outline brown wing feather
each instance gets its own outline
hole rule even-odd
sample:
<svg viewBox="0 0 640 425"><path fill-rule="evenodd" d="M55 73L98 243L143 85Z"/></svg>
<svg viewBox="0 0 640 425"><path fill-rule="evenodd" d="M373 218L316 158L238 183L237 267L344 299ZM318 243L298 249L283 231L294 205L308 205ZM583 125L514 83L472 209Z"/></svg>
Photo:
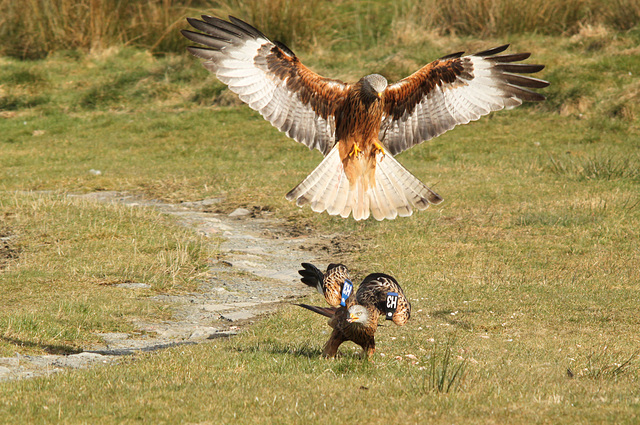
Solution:
<svg viewBox="0 0 640 425"><path fill-rule="evenodd" d="M545 96L528 89L547 87L549 82L512 73L532 73L540 71L544 66L528 64L513 64L529 57L528 53L505 55L497 55L505 50L509 45L505 45L472 55L461 57L461 53L450 55L432 62L408 77L389 86L384 95L385 111L379 136L389 151L394 155L422 142L445 132L457 125L467 123L496 110L518 106L524 101L537 101L544 100Z"/></svg>
<svg viewBox="0 0 640 425"><path fill-rule="evenodd" d="M386 297L388 292L394 292L398 293L398 306L391 320L398 325L402 326L409 320L411 312L411 306L398 282L391 276L380 273L375 273L367 276L360 285L356 293L356 302L367 307L375 307L381 315L385 315L386 305Z"/></svg>
<svg viewBox="0 0 640 425"><path fill-rule="evenodd" d="M273 42L252 26L236 18L230 17L230 22L212 16L202 16L202 20L188 19L189 23L200 32L183 30L182 34L188 39L207 47L188 47L189 52L205 60L204 66L213 73L245 102L276 127L297 141L311 148L316 148L326 155L335 143L335 111L351 87L340 81L322 77L305 67L290 49L278 42Z"/></svg>

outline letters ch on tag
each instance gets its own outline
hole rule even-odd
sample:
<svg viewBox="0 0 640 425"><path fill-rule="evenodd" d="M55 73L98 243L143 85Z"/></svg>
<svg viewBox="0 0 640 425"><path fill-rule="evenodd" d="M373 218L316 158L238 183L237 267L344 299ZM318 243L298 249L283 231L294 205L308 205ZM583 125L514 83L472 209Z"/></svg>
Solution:
<svg viewBox="0 0 640 425"><path fill-rule="evenodd" d="M398 304L398 293L394 292L389 292L387 293L386 302L386 320L392 320L393 315L395 312L397 308Z"/></svg>

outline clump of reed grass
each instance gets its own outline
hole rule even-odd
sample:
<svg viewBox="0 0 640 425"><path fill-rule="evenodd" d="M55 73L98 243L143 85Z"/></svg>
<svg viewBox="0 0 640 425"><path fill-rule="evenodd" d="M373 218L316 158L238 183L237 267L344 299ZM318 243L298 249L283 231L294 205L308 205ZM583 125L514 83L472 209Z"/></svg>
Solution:
<svg viewBox="0 0 640 425"><path fill-rule="evenodd" d="M562 159L552 156L549 159L549 163L547 169L554 174L567 176L579 181L586 180L625 180L640 181L640 160L637 158L626 156L600 154L581 158L570 158Z"/></svg>
<svg viewBox="0 0 640 425"><path fill-rule="evenodd" d="M586 25L605 25L617 30L628 30L637 26L640 19L640 0L615 0L608 2L593 0L454 0L443 2L432 0L384 0L369 2L342 0L337 2L293 0L223 0L219 1L173 0L26 0L22 1L0 0L0 54L24 58L41 58L54 51L74 49L102 49L116 45L134 45L156 52L182 51L186 43L177 31L187 26L184 18L205 13L221 15L233 14L250 22L270 36L292 46L319 43L327 44L345 38L362 45L388 41L393 25L410 25L451 33L480 36L520 33L571 34Z"/></svg>
<svg viewBox="0 0 640 425"><path fill-rule="evenodd" d="M178 28L185 25L184 18L190 11L191 1L159 0L135 0L131 1L113 0L26 0L19 2L8 0L0 0L0 37L3 41L0 54L29 59L41 58L54 51L63 50L82 49L86 50L107 48L116 45L134 45L156 51L175 51L186 45L179 35Z"/></svg>
<svg viewBox="0 0 640 425"><path fill-rule="evenodd" d="M454 345L454 341L448 340L445 345L440 350L436 343L431 352L426 358L425 365L419 368L421 373L417 376L413 376L413 387L418 391L422 393L427 393L431 392L440 393L448 393L458 390L466 372L466 361L453 356L452 346Z"/></svg>
<svg viewBox="0 0 640 425"><path fill-rule="evenodd" d="M597 380L615 380L624 375L637 368L637 361L640 351L636 351L630 355L623 355L622 354L610 352L605 345L601 352L592 352L583 359L577 359L576 363L567 369L567 375L571 378L587 378Z"/></svg>

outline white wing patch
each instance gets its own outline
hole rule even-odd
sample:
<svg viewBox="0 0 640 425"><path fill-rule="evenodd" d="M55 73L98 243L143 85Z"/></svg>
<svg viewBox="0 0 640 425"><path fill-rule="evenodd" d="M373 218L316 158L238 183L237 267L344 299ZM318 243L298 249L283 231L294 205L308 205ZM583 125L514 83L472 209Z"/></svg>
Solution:
<svg viewBox="0 0 640 425"><path fill-rule="evenodd" d="M543 96L527 91L524 87L543 87L549 84L544 81L505 72L499 66L516 67L521 66L522 72L535 72L543 67L538 65L513 65L499 63L499 57L489 57L470 55L460 58L466 72L457 76L456 81L449 83L439 82L410 110L405 111L403 115L396 119L389 115L383 116L379 137L392 154L397 154L417 144L435 137L451 129L457 125L474 121L491 112L518 106L525 100L542 100ZM408 81L402 80L388 87L392 90L401 89ZM515 55L505 61L510 62L522 59L523 55ZM541 99L527 99L529 94L540 96ZM517 81L522 87L510 81ZM501 50L507 49L504 45Z"/></svg>
<svg viewBox="0 0 640 425"><path fill-rule="evenodd" d="M205 34L183 31L184 35L191 40L204 45L209 48L189 48L193 54L206 60L203 65L210 71L245 103L258 112L273 125L288 136L312 149L317 149L326 155L335 143L335 120L333 116L324 118L315 112L309 103L302 102L299 94L287 88L288 77L282 78L269 71L267 64L267 58L276 46L270 41L231 23L208 17L202 17L206 21L190 20L191 24ZM337 81L323 80L327 87L338 89L345 89L346 85ZM281 51L289 58L293 58L286 48Z"/></svg>

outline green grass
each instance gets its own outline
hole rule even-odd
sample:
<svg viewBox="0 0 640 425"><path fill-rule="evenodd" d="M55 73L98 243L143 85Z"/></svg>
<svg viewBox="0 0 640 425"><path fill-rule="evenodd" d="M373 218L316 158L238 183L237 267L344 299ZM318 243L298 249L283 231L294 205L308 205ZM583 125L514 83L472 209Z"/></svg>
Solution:
<svg viewBox="0 0 640 425"><path fill-rule="evenodd" d="M323 234L339 234L338 241L355 248L341 256L359 278L374 270L396 275L411 300L414 314L406 327L381 327L374 364L360 361L352 344L342 346L343 356L332 362L318 357L328 335L325 320L301 309L287 306L233 338L132 357L112 366L70 372L45 379L0 383L0 422L178 422L339 423L358 421L378 423L637 423L640 412L638 339L640 286L639 88L638 30L583 29L564 37L537 35L489 36L481 41L467 36L439 36L426 30L410 33L395 23L366 45L356 53L341 44L311 44L298 52L303 62L324 75L351 81L367 72L379 71L396 80L435 57L463 49L474 52L510 40L514 51L533 51L533 61L548 64L540 76L551 81L547 102L497 113L423 144L397 157L408 169L443 195L445 203L402 220L358 223L300 209L285 200L283 195L314 168L321 156L289 140L247 107L241 106L193 59L184 55L155 56L132 47L97 50L90 54L63 50L36 61L0 58L0 301L0 355L73 352L96 340L95 331L131 331L131 318L161 319L169 313L145 301L152 294L195 290L211 249L199 238L153 210L95 204L64 196L70 192L123 190L174 202L222 197L221 212L241 206L267 208L281 218ZM151 282L152 288L126 295L112 284L133 281Z"/></svg>
<svg viewBox="0 0 640 425"><path fill-rule="evenodd" d="M8 238L0 255L0 303L4 306L0 318L0 356L10 356L16 353L72 353L91 343L100 341L95 332L132 331L131 320L135 318L151 318L156 320L169 317L165 307L145 300L149 295L161 292L194 289L197 285L197 279L205 269L205 260L212 252L196 236L155 212L126 206L104 205L54 195L0 192L0 216L4 217L0 229L0 236ZM126 291L112 285L129 282L144 282L152 287L148 290Z"/></svg>

